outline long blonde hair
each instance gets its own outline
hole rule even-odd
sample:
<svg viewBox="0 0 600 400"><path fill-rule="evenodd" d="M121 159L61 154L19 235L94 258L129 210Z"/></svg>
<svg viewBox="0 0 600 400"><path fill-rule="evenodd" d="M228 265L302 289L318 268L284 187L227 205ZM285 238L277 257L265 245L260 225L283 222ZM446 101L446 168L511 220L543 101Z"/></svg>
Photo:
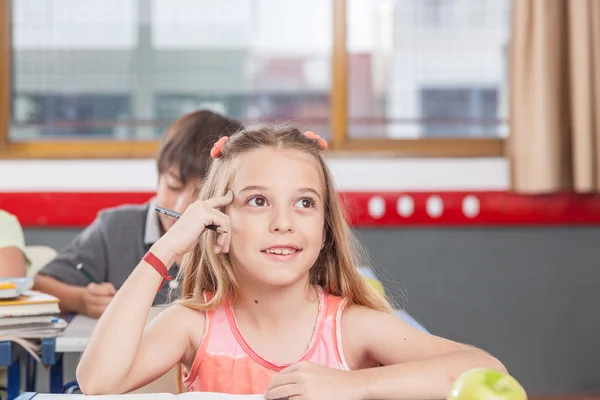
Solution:
<svg viewBox="0 0 600 400"><path fill-rule="evenodd" d="M324 183L324 223L325 239L324 246L310 271L310 283L322 287L326 293L346 298L348 306L359 305L375 310L390 312L392 307L384 296L364 280L358 271L359 263L363 258L364 253L350 229L337 193L335 189L332 175L322 155L322 150L317 140L308 137L296 128L288 125L260 125L241 130L229 137L222 149L220 157L213 161L205 178L201 184L197 200L203 200L224 195L235 176L237 156L259 148L290 149L297 150L310 154L320 164ZM227 254L215 254L212 250L216 241L216 232L209 231L203 234L199 242L185 259L178 278L181 283L179 298L176 303L198 310L207 311L220 306L227 300L235 302L238 294L239 283L233 266ZM211 293L212 297L208 301L204 301L204 293Z"/></svg>

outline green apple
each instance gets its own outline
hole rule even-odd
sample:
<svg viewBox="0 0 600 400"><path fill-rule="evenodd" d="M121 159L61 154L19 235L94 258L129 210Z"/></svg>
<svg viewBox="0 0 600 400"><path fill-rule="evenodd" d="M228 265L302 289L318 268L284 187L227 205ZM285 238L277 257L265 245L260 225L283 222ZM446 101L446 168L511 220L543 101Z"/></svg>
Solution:
<svg viewBox="0 0 600 400"><path fill-rule="evenodd" d="M454 382L447 400L527 400L527 395L521 384L513 377L505 373L491 369L481 368L475 368L465 372Z"/></svg>

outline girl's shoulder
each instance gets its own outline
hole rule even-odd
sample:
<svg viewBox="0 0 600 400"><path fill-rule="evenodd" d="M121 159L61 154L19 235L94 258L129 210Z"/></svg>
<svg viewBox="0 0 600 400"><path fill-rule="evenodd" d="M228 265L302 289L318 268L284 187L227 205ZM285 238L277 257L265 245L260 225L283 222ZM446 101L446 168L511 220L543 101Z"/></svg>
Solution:
<svg viewBox="0 0 600 400"><path fill-rule="evenodd" d="M380 318L384 313L369 308L364 306L348 303L345 299L343 302L344 306L339 315L339 330L337 333L341 338L344 357L350 369L352 370L375 367L379 364L369 357L368 349L370 337L368 332L372 331L374 326L381 322Z"/></svg>
<svg viewBox="0 0 600 400"><path fill-rule="evenodd" d="M375 310L362 305L347 303L340 316L340 327L343 335L355 344L360 343L359 347L363 346L365 340L370 341L372 336L371 333L373 326L377 326L379 330L390 323L394 324L398 318L390 312Z"/></svg>
<svg viewBox="0 0 600 400"><path fill-rule="evenodd" d="M205 312L201 309L196 309L191 305L187 305L176 303L163 308L165 309L158 312L158 314L154 316L155 321L163 326L171 328L174 326L187 331L193 331L204 326Z"/></svg>
<svg viewBox="0 0 600 400"><path fill-rule="evenodd" d="M167 307L151 322L160 324L160 330L164 332L164 337L168 340L174 340L176 337L184 343L186 348L183 359L183 365L190 365L195 356L196 350L200 344L204 333L206 314L203 310L194 308L190 305L178 304L174 304ZM177 332L174 335L174 326Z"/></svg>
<svg viewBox="0 0 600 400"><path fill-rule="evenodd" d="M199 331L203 333L206 316L206 303L212 296L204 292L202 296L189 299L179 299L168 305L157 307L153 307L154 317L151 313L150 319L157 318L161 326L165 326L171 329L175 326L179 329L195 334Z"/></svg>
<svg viewBox="0 0 600 400"><path fill-rule="evenodd" d="M168 313L169 322L175 323L177 320L177 325L189 330L196 337L202 337L206 319L211 317L207 315L224 306L225 305L219 305L207 308L206 304L212 299L213 295L206 291L200 298L196 298L189 300L181 300L167 307L164 313Z"/></svg>

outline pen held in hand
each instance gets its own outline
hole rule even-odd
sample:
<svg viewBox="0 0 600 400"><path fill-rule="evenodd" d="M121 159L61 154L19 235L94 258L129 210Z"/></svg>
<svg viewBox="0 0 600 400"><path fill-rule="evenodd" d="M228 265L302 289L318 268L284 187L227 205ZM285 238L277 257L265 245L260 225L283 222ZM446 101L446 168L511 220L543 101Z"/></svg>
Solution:
<svg viewBox="0 0 600 400"><path fill-rule="evenodd" d="M181 216L181 214L158 206L155 206L155 210L160 213L167 215L174 218L179 219ZM212 224L210 224L205 226L205 228L214 231L218 233L227 233L224 229L219 226Z"/></svg>
<svg viewBox="0 0 600 400"><path fill-rule="evenodd" d="M79 263L76 267L76 269L80 271L87 279L96 284L101 284L101 282L99 281L91 275L88 270L84 268L82 263Z"/></svg>

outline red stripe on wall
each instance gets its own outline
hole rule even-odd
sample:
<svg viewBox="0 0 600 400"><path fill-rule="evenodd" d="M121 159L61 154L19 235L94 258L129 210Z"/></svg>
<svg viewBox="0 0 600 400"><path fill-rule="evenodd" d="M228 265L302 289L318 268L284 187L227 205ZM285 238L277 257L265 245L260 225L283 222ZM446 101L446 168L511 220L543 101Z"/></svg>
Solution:
<svg viewBox="0 0 600 400"><path fill-rule="evenodd" d="M373 226L390 227L406 225L427 226L436 225L459 226L511 225L600 225L600 195L580 195L568 193L539 196L518 195L501 191L490 192L445 192L375 193L344 193L353 224L357 226ZM369 210L369 204L383 204L385 209L381 217ZM381 207L372 207L381 213Z"/></svg>
<svg viewBox="0 0 600 400"><path fill-rule="evenodd" d="M17 216L21 224L25 227L83 227L91 223L101 209L113 207L124 204L139 204L143 203L152 197L154 193L139 193L107 192L93 193L89 192L81 193L49 193L45 192L25 193L12 193L0 193L0 209L4 209Z"/></svg>
<svg viewBox="0 0 600 400"><path fill-rule="evenodd" d="M600 225L600 195L577 195L568 193L542 196L523 196L500 191L484 192L344 192L340 194L347 207L351 224L357 227L447 226L526 225ZM152 197L153 193L97 192L67 193L11 193L0 193L0 207L16 215L24 227L83 227L92 222L99 210L128 203L142 203Z"/></svg>

